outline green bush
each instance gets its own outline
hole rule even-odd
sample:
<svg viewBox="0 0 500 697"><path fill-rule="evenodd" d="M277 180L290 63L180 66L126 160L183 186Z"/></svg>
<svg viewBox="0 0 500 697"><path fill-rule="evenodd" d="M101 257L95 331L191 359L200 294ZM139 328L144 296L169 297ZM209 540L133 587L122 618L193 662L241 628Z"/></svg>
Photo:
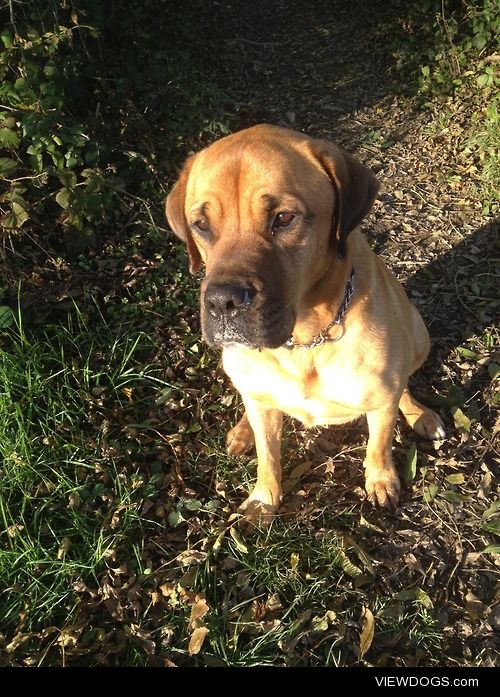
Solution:
<svg viewBox="0 0 500 697"><path fill-rule="evenodd" d="M496 0L461 0L457 2L446 0L442 4L428 0L424 6L434 10L430 27L434 40L431 45L422 50L420 59L422 63L421 68L420 91L424 93L433 91L448 92L461 86L464 80L472 76L479 88L493 88L495 84L495 75L491 57L497 47L500 30L500 17Z"/></svg>
<svg viewBox="0 0 500 697"><path fill-rule="evenodd" d="M225 132L220 106L226 97L203 71L204 52L186 50L185 33L191 31L190 13L207 12L197 1L186 12L163 0L128 3L127 12L118 11L114 3L102 3L97 0L80 0L71 4L49 0L45 4L30 0L25 3L15 3L0 11L1 25L6 28L0 33L0 159L0 224L12 239L22 229L68 240L68 233L93 241L97 227L101 232L137 206L137 197L158 194L157 155L165 171L173 171L180 157L176 150L186 141L202 137L205 131ZM148 138L152 129L161 129L164 138Z"/></svg>
<svg viewBox="0 0 500 697"><path fill-rule="evenodd" d="M75 11L58 9L54 3L48 3L43 16L36 17L33 3L29 12L2 32L0 36L3 47L0 53L0 143L7 152L0 160L0 174L3 178L1 200L1 225L9 230L17 230L28 223L50 223L80 232L89 231L89 226L106 220L113 207L115 194L120 182L106 170L108 153L104 152L88 124L78 120L73 109L76 95L72 98L71 87L75 80L81 79L85 90L85 73L82 77L84 41L96 42L98 28L79 25ZM57 17L50 30L45 30L46 22L55 9Z"/></svg>

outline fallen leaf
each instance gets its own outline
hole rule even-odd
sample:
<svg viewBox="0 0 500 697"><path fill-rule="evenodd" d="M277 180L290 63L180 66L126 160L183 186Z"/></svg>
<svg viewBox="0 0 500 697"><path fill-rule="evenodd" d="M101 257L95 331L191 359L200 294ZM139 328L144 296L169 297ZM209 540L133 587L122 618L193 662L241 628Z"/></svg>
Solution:
<svg viewBox="0 0 500 697"><path fill-rule="evenodd" d="M290 637L299 632L310 622L312 615L312 611L308 609L301 613L301 615L290 625L288 635Z"/></svg>
<svg viewBox="0 0 500 697"><path fill-rule="evenodd" d="M221 547L223 539L226 533L227 529L224 529L217 537L212 547L212 551L215 557L217 557Z"/></svg>
<svg viewBox="0 0 500 697"><path fill-rule="evenodd" d="M260 621L264 619L267 613L267 609L264 603L255 600L252 602L251 609L252 614L251 616L253 621Z"/></svg>
<svg viewBox="0 0 500 697"><path fill-rule="evenodd" d="M466 596L465 611L474 618L478 619L482 618L484 614L486 609L484 604L473 592L469 591Z"/></svg>
<svg viewBox="0 0 500 697"><path fill-rule="evenodd" d="M452 407L451 411L457 431L458 430L462 432L469 433L471 428L472 423L470 419L464 413L459 407Z"/></svg>
<svg viewBox="0 0 500 697"><path fill-rule="evenodd" d="M161 585L160 585L159 589L161 592L163 596L168 597L175 593L176 591L176 584L169 582L167 582Z"/></svg>
<svg viewBox="0 0 500 697"><path fill-rule="evenodd" d="M470 496L465 495L455 491L449 490L442 492L441 497L443 498L451 503L461 503L469 500Z"/></svg>
<svg viewBox="0 0 500 697"><path fill-rule="evenodd" d="M139 644L148 655L154 655L156 649L155 642L150 639L148 634L138 625L134 624L130 624L130 626L124 632L132 637Z"/></svg>
<svg viewBox="0 0 500 697"><path fill-rule="evenodd" d="M265 604L266 608L269 612L276 612L282 609L282 604L278 594L274 593L267 599Z"/></svg>
<svg viewBox="0 0 500 697"><path fill-rule="evenodd" d="M496 378L500 371L500 366L496 363L489 363L488 368L488 372L493 381Z"/></svg>
<svg viewBox="0 0 500 697"><path fill-rule="evenodd" d="M347 555L343 550L339 548L338 553L342 569L345 573L354 578L358 577L362 575L361 569L351 562Z"/></svg>
<svg viewBox="0 0 500 697"><path fill-rule="evenodd" d="M495 631L500 631L500 605L495 606L497 607L492 608L487 617L487 622L491 628Z"/></svg>
<svg viewBox="0 0 500 697"><path fill-rule="evenodd" d="M57 555L57 559L59 560L64 559L64 558L68 552L72 545L71 541L68 537L64 537L59 548Z"/></svg>
<svg viewBox="0 0 500 697"><path fill-rule="evenodd" d="M424 607L428 609L433 609L433 605L432 601L427 593L420 588L416 588L415 593L415 600L421 604Z"/></svg>
<svg viewBox="0 0 500 697"><path fill-rule="evenodd" d="M200 627L200 620L208 613L209 609L206 599L202 596L197 596L194 604L192 605L190 618L189 623L189 629L194 629Z"/></svg>
<svg viewBox="0 0 500 697"><path fill-rule="evenodd" d="M295 467L292 471L289 476L290 479L298 479L306 472L311 469L312 463L310 460L306 460Z"/></svg>
<svg viewBox="0 0 500 697"><path fill-rule="evenodd" d="M80 638L82 632L82 628L76 629L72 629L68 628L62 630L59 636L56 641L57 644L66 648L71 648L76 646Z"/></svg>
<svg viewBox="0 0 500 697"><path fill-rule="evenodd" d="M439 486L437 484L433 483L424 489L423 494L423 498L425 503L427 504L431 500L435 498L439 490Z"/></svg>
<svg viewBox="0 0 500 697"><path fill-rule="evenodd" d="M179 554L176 558L177 562L178 560L182 566L188 566L192 564L198 564L205 560L208 554L199 550L191 549L189 550L185 550Z"/></svg>
<svg viewBox="0 0 500 697"><path fill-rule="evenodd" d="M336 621L337 617L334 611L329 610L322 616L317 616L313 617L312 622L312 630L320 632L325 631Z"/></svg>
<svg viewBox="0 0 500 697"><path fill-rule="evenodd" d="M206 637L209 632L209 629L205 627L197 627L193 632L190 639L188 647L188 651L189 655L194 655L198 654L202 647L204 641Z"/></svg>
<svg viewBox="0 0 500 697"><path fill-rule="evenodd" d="M363 607L361 615L362 628L359 641L359 658L362 659L369 649L372 643L374 636L375 628L374 615L368 607Z"/></svg>
<svg viewBox="0 0 500 697"><path fill-rule="evenodd" d="M23 531L25 527L19 524L15 524L10 526L7 529L7 533L9 537L14 538L18 533Z"/></svg>
<svg viewBox="0 0 500 697"><path fill-rule="evenodd" d="M348 535L344 535L342 538L342 544L345 549L352 549L358 558L362 563L364 568L371 576L375 576L375 571L373 565L369 556L366 552L353 538Z"/></svg>
<svg viewBox="0 0 500 697"><path fill-rule="evenodd" d="M466 358L472 359L476 359L479 358L479 354L464 347L458 347L458 351L460 355Z"/></svg>
<svg viewBox="0 0 500 697"><path fill-rule="evenodd" d="M463 474L464 473L453 473L455 474L451 474L446 477L446 481L450 483L451 484L462 484L465 482L465 478Z"/></svg>
<svg viewBox="0 0 500 697"><path fill-rule="evenodd" d="M487 520L493 516L500 508L500 499L499 499L495 501L483 512L484 513L482 515L483 519Z"/></svg>
<svg viewBox="0 0 500 697"><path fill-rule="evenodd" d="M365 519L363 515L360 515L360 519L359 524L362 526L375 531L379 533L384 534L385 532L384 530L376 525L375 525L366 519Z"/></svg>
<svg viewBox="0 0 500 697"><path fill-rule="evenodd" d="M161 596L158 592L154 591L150 593L151 598L151 602L154 607L159 601L161 597Z"/></svg>

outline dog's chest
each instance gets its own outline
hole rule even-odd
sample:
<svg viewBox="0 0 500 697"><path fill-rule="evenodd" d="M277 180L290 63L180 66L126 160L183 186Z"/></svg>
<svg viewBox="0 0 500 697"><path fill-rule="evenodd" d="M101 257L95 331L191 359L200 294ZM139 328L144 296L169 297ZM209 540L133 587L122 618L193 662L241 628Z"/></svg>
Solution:
<svg viewBox="0 0 500 697"><path fill-rule="evenodd" d="M243 397L255 399L267 407L277 409L296 418L309 427L325 424L336 424L348 422L357 418L366 411L367 398L363 381L349 368L339 368L333 365L319 368L312 363L306 366L298 366L291 363L264 359L258 355L248 355L230 350L223 353L224 368Z"/></svg>
<svg viewBox="0 0 500 697"><path fill-rule="evenodd" d="M360 416L362 412L358 405L359 395L355 393L351 386L339 383L339 376L335 377L332 370L329 375L325 375L325 371L319 372L313 368L303 375L303 380L293 381L289 394L282 392L276 399L276 395L266 395L266 399L275 400L276 407L296 418L309 427L326 424L339 424L351 421ZM346 382L342 378L342 383Z"/></svg>

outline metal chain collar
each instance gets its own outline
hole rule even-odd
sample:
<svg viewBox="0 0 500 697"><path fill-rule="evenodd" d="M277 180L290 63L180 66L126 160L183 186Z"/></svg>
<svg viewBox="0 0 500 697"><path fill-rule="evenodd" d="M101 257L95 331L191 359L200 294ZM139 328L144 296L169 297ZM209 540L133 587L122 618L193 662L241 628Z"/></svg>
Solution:
<svg viewBox="0 0 500 697"><path fill-rule="evenodd" d="M353 267L347 281L342 302L335 317L326 328L322 330L319 334L314 337L310 343L306 344L295 343L292 336L287 341L284 346L290 349L297 347L308 349L316 347L324 343L329 342L333 343L340 340L344 333L343 327L341 324L350 304L354 291L354 285L353 280L355 271ZM342 330L338 336L331 338L328 335L329 330L336 325L340 325Z"/></svg>

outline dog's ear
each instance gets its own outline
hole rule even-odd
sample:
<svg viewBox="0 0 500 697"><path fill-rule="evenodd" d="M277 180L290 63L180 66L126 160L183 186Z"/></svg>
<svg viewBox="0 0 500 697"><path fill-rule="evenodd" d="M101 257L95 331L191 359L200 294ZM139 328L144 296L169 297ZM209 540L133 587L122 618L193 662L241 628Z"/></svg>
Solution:
<svg viewBox="0 0 500 697"><path fill-rule="evenodd" d="M335 241L338 256L342 258L346 255L346 241L349 233L357 227L368 213L374 201L379 188L379 184L372 172L365 166L339 147L326 141L315 141L315 156L330 179L334 188L337 199L332 222L332 236Z"/></svg>
<svg viewBox="0 0 500 697"><path fill-rule="evenodd" d="M201 263L201 257L192 235L185 213L185 200L187 183L194 156L187 160L181 173L178 179L167 198L165 207L166 217L171 228L177 236L186 244L189 258L189 269L192 274L198 273Z"/></svg>

